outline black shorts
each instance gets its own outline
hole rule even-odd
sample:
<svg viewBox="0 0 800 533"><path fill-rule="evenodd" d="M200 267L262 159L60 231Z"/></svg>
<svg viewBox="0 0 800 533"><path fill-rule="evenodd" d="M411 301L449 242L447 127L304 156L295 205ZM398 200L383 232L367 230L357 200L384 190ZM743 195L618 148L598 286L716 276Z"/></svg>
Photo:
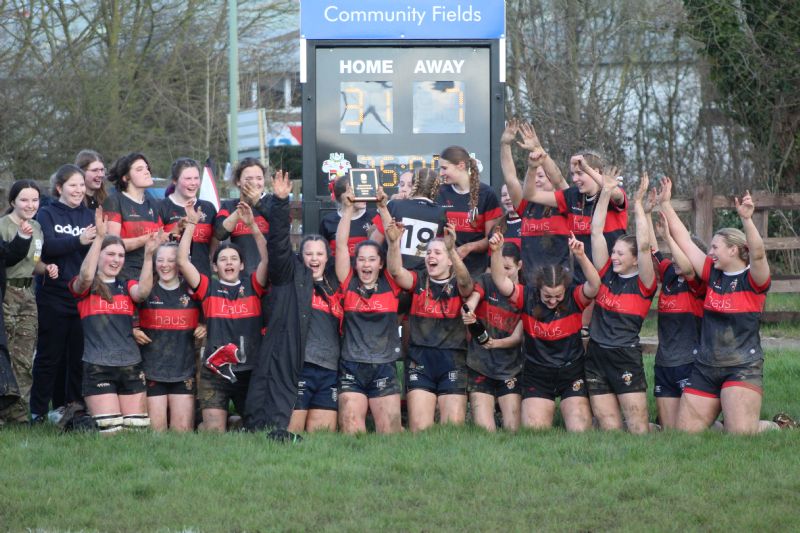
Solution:
<svg viewBox="0 0 800 533"><path fill-rule="evenodd" d="M541 398L553 401L559 397L563 400L572 397L587 397L587 390L584 378L584 360L582 357L561 367L550 367L526 361L522 373L521 384L523 399L534 398Z"/></svg>
<svg viewBox="0 0 800 533"><path fill-rule="evenodd" d="M693 362L688 364L670 367L655 365L654 370L655 377L654 396L658 398L680 398L692 372L693 366Z"/></svg>
<svg viewBox="0 0 800 533"><path fill-rule="evenodd" d="M590 339L587 349L587 356L585 366L585 378L589 396L613 393L620 394L639 392L646 392L647 388L646 378L643 366L641 347L602 347Z"/></svg>
<svg viewBox="0 0 800 533"><path fill-rule="evenodd" d="M736 386L748 388L762 394L763 390L763 359L737 366L727 367L715 367L696 362L694 363L692 372L684 389L684 393L713 398L719 398L721 390L727 387Z"/></svg>
<svg viewBox="0 0 800 533"><path fill-rule="evenodd" d="M521 394L520 380L516 377L506 380L493 379L478 372L468 367L468 383L467 390L471 393L480 393L492 395L497 398L510 394Z"/></svg>
<svg viewBox="0 0 800 533"><path fill-rule="evenodd" d="M82 393L84 397L105 394L130 395L145 392L145 376L141 362L133 365L117 367L113 366L99 365L83 362Z"/></svg>
<svg viewBox="0 0 800 533"><path fill-rule="evenodd" d="M338 397L337 384L338 372L310 363L305 363L299 380L297 398L294 409L298 410L319 409L336 411L338 407Z"/></svg>
<svg viewBox="0 0 800 533"><path fill-rule="evenodd" d="M357 393L365 395L369 398L378 398L400 393L400 385L397 378L397 369L395 363L363 363L340 360L338 376L338 386L339 394L348 393Z"/></svg>
<svg viewBox="0 0 800 533"><path fill-rule="evenodd" d="M405 373L405 381L408 391L417 390L424 390L438 395L449 394L466 394L467 386L466 352L461 350L452 350L415 346L409 346L409 358Z"/></svg>
<svg viewBox="0 0 800 533"><path fill-rule="evenodd" d="M147 380L146 384L148 397L152 397L170 395L195 395L197 391L196 378L189 378L185 380L176 382L167 382L152 380Z"/></svg>
<svg viewBox="0 0 800 533"><path fill-rule="evenodd" d="M232 399L237 413L243 415L251 375L251 371L243 371L235 372L237 380L234 384L203 366L200 373L198 396L201 409L217 409L228 410L229 404Z"/></svg>

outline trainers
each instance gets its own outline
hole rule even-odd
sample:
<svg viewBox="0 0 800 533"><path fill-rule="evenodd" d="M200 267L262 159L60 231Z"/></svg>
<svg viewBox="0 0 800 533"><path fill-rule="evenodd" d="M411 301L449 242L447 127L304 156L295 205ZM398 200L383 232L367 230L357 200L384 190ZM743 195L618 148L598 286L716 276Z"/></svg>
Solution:
<svg viewBox="0 0 800 533"><path fill-rule="evenodd" d="M299 435L295 434L283 429L274 429L267 434L267 438L276 442L285 443L298 443L302 442L303 438Z"/></svg>
<svg viewBox="0 0 800 533"><path fill-rule="evenodd" d="M31 415L31 417L29 423L30 426L36 426L43 425L46 421L47 420L46 416L42 415Z"/></svg>
<svg viewBox="0 0 800 533"><path fill-rule="evenodd" d="M50 423L57 425L60 423L63 418L65 412L66 406L61 406L57 408L48 412L47 418Z"/></svg>
<svg viewBox="0 0 800 533"><path fill-rule="evenodd" d="M794 429L798 428L798 422L795 420L788 414L784 412L780 412L774 416L772 420L782 429Z"/></svg>

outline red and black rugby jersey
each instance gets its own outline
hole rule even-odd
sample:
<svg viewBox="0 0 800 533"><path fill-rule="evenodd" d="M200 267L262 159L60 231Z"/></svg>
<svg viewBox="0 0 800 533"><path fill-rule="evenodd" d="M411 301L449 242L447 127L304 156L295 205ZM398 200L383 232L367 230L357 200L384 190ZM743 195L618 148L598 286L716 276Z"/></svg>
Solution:
<svg viewBox="0 0 800 533"><path fill-rule="evenodd" d="M337 370L340 356L340 328L343 311L341 300L341 294L336 286L331 287L322 281L315 281L312 296L310 320L306 343L304 362L314 364L332 370Z"/></svg>
<svg viewBox="0 0 800 533"><path fill-rule="evenodd" d="M490 273L484 273L476 278L475 289L480 295L481 299L475 311L475 315L485 327L492 338L501 339L509 337L514 331L521 317L521 309L513 299L502 295L493 282ZM499 380L507 380L516 376L521 370L524 363L520 346L503 349L487 349L477 343L474 339L470 339L468 345L467 366L485 376ZM515 293L522 290L522 285L516 285Z"/></svg>
<svg viewBox="0 0 800 533"><path fill-rule="evenodd" d="M759 322L771 281L767 280L763 285L757 285L751 276L749 267L741 271L733 273L726 273L713 267L713 261L707 256L701 277L707 284L701 335L701 351L697 361L712 366L736 366L762 359L764 356L760 341Z"/></svg>
<svg viewBox="0 0 800 533"><path fill-rule="evenodd" d="M538 267L555 264L568 267L570 257L568 244L569 234L568 218L552 207L530 203L524 198L516 209L522 220L521 231L521 246L523 266L527 279L533 279L533 275Z"/></svg>
<svg viewBox="0 0 800 533"><path fill-rule="evenodd" d="M260 261L260 257L251 228L240 219L238 221L232 232L227 232L222 225L225 219L229 217L236 209L241 200L237 199L230 199L222 202L220 209L216 216L214 223L217 236L223 239L229 236L231 242L237 245L243 250L245 266L244 274L249 274L255 271ZM267 240L269 225L263 214L257 209L253 208L253 212L254 220L264 236ZM260 200L267 205L270 203Z"/></svg>
<svg viewBox="0 0 800 533"><path fill-rule="evenodd" d="M77 276L68 285L71 293L79 301L77 305L83 329L84 341L83 361L98 365L119 367L133 365L141 361L140 351L132 335L132 318L135 306L129 294L130 288L138 284L138 280L117 280L105 284L113 298L112 302L106 301L97 294L92 294L90 288L79 294L74 292L73 284Z"/></svg>
<svg viewBox="0 0 800 533"><path fill-rule="evenodd" d="M412 289L412 301L409 313L410 341L411 345L448 349L466 350L466 339L465 328L461 316L461 307L463 302L454 276L442 282L431 279L427 271L411 271L414 282Z"/></svg>
<svg viewBox="0 0 800 533"><path fill-rule="evenodd" d="M398 331L397 296L401 291L389 273L384 270L379 275L377 286L371 290L363 288L356 272L352 269L340 289L343 293L343 306L344 314L341 358L347 361L378 364L394 362L400 357L400 343Z"/></svg>
<svg viewBox="0 0 800 533"><path fill-rule="evenodd" d="M599 345L609 347L633 347L639 345L639 334L644 320L648 312L657 287L655 278L651 287L644 286L637 274L622 276L614 272L609 259L600 271L601 284L594 308L590 330L590 337Z"/></svg>
<svg viewBox="0 0 800 533"><path fill-rule="evenodd" d="M564 300L554 309L548 308L541 300L541 293L534 285L527 285L523 291L516 291L517 305L523 309L522 317L525 336L524 345L525 356L529 362L548 367L561 367L584 356L584 349L581 337L582 312L592 301L583 294L583 285L572 284L565 292Z"/></svg>
<svg viewBox="0 0 800 533"><path fill-rule="evenodd" d="M559 213L566 216L568 220L568 229L574 233L576 237L584 243L586 256L592 260L591 234L591 223L599 194L590 198L580 192L577 186L572 186L567 189L554 191ZM627 197L623 189L624 200L622 205L618 205L610 200L604 228L604 234L609 252L618 238L626 232L628 222L627 203ZM581 281L585 280L580 265L575 266L577 278Z"/></svg>
<svg viewBox="0 0 800 533"><path fill-rule="evenodd" d="M523 221L521 217L517 216L512 217L504 216L505 220L505 229L503 233L504 241L511 243L521 250L522 244L521 237L522 223ZM491 250L489 250L489 255L491 255ZM500 224L503 224L502 219Z"/></svg>
<svg viewBox="0 0 800 533"><path fill-rule="evenodd" d="M166 289L156 281L148 298L139 304L139 326L153 342L140 347L146 377L151 380L167 382L179 382L195 376L194 330L198 325L200 310L200 302L193 298L187 284L183 282L173 289Z"/></svg>
<svg viewBox="0 0 800 533"><path fill-rule="evenodd" d="M213 228L216 212L214 205L204 200L196 200L195 209L199 216L199 220L194 229L191 248L191 261L201 274L211 277L210 250L210 244L214 233ZM166 198L160 202L158 212L163 223L165 232L173 231L178 222L187 215L184 207L176 204L171 198Z"/></svg>
<svg viewBox="0 0 800 533"><path fill-rule="evenodd" d="M445 208L447 221L455 226L456 232L456 245L459 246L467 243L479 241L485 237L487 223L501 217L503 212L496 195L493 189L481 181L479 191L477 208L478 214L473 226L469 221L470 192L462 193L457 192L451 184L441 185L436 201ZM474 276L484 272L488 265L488 255L484 252L470 254L464 258L464 263L470 273Z"/></svg>
<svg viewBox="0 0 800 533"><path fill-rule="evenodd" d="M662 283L661 290L658 297L658 346L655 363L660 366L671 367L683 365L693 362L699 352L701 328L703 312L703 302L705 295L705 284L696 277L691 280L687 280L676 273L674 263L670 260L665 258L657 251L654 255L658 262L658 270Z"/></svg>
<svg viewBox="0 0 800 533"><path fill-rule="evenodd" d="M426 198L392 200L388 203L387 208L392 218L404 224L405 230L400 242L400 248L405 269L418 269L424 265L428 242L434 238L442 235L444 226L446 222L446 213L443 207ZM380 233L384 235L384 228L379 212L373 219L374 226Z"/></svg>
<svg viewBox="0 0 800 533"><path fill-rule="evenodd" d="M348 248L350 257L353 258L355 253L355 249L358 244L368 239L372 226L372 221L375 215L375 211L371 209L367 209L356 218L351 219L350 231L348 241ZM324 216L320 222L319 233L329 242L331 253L331 257L335 257L336 239L336 234L339 222L342 219L338 212L329 212Z"/></svg>
<svg viewBox="0 0 800 533"><path fill-rule="evenodd" d="M118 192L105 199L103 210L109 221L121 224L120 237L126 239L158 232L163 223L158 215L158 202L146 192L141 203L135 201L124 193ZM124 265L121 273L122 277L130 279L138 278L144 260L144 245L136 250L126 251Z"/></svg>
<svg viewBox="0 0 800 533"><path fill-rule="evenodd" d="M259 284L255 272L234 285L201 275L201 282L193 294L194 298L201 300L207 327L207 335L204 353L205 358L219 347L229 343L236 344L239 349L239 357L245 361L235 366L233 370L251 370L255 365L262 335L261 298L265 292L265 288Z"/></svg>

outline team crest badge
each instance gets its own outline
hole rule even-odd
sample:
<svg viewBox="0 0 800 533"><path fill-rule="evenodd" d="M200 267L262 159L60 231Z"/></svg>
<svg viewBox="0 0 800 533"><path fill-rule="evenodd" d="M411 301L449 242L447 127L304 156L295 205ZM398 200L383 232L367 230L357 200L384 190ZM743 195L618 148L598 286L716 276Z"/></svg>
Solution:
<svg viewBox="0 0 800 533"><path fill-rule="evenodd" d="M572 389L575 393L576 392L580 391L583 386L584 381L582 380L584 379L578 379L572 383Z"/></svg>
<svg viewBox="0 0 800 533"><path fill-rule="evenodd" d="M738 279L734 279L731 283L729 289L730 287L730 291L735 291L737 287L738 283Z"/></svg>
<svg viewBox="0 0 800 533"><path fill-rule="evenodd" d="M179 299L180 302L183 307L187 307L189 302L190 298L187 294L183 294Z"/></svg>
<svg viewBox="0 0 800 533"><path fill-rule="evenodd" d="M621 377L623 381L626 386L630 386L632 382L632 375L629 371L625 371L622 375Z"/></svg>
<svg viewBox="0 0 800 533"><path fill-rule="evenodd" d="M239 297L244 297L245 295L244 287L240 285L238 293Z"/></svg>

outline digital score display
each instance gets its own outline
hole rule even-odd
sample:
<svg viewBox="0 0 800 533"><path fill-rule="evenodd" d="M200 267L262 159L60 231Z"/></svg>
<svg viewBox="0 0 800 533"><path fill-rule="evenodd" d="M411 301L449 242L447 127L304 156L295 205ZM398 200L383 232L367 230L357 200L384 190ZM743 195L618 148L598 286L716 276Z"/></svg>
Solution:
<svg viewBox="0 0 800 533"><path fill-rule="evenodd" d="M375 168L384 188L391 194L395 191L400 174L408 170L438 166L438 154L449 145L461 145L481 161L484 168L482 179L488 183L491 166L491 52L489 46L460 46L450 43L446 46L318 46L314 49L315 95L315 153L318 196L327 193L330 173L322 170L323 164L333 154L342 154L353 168Z"/></svg>

